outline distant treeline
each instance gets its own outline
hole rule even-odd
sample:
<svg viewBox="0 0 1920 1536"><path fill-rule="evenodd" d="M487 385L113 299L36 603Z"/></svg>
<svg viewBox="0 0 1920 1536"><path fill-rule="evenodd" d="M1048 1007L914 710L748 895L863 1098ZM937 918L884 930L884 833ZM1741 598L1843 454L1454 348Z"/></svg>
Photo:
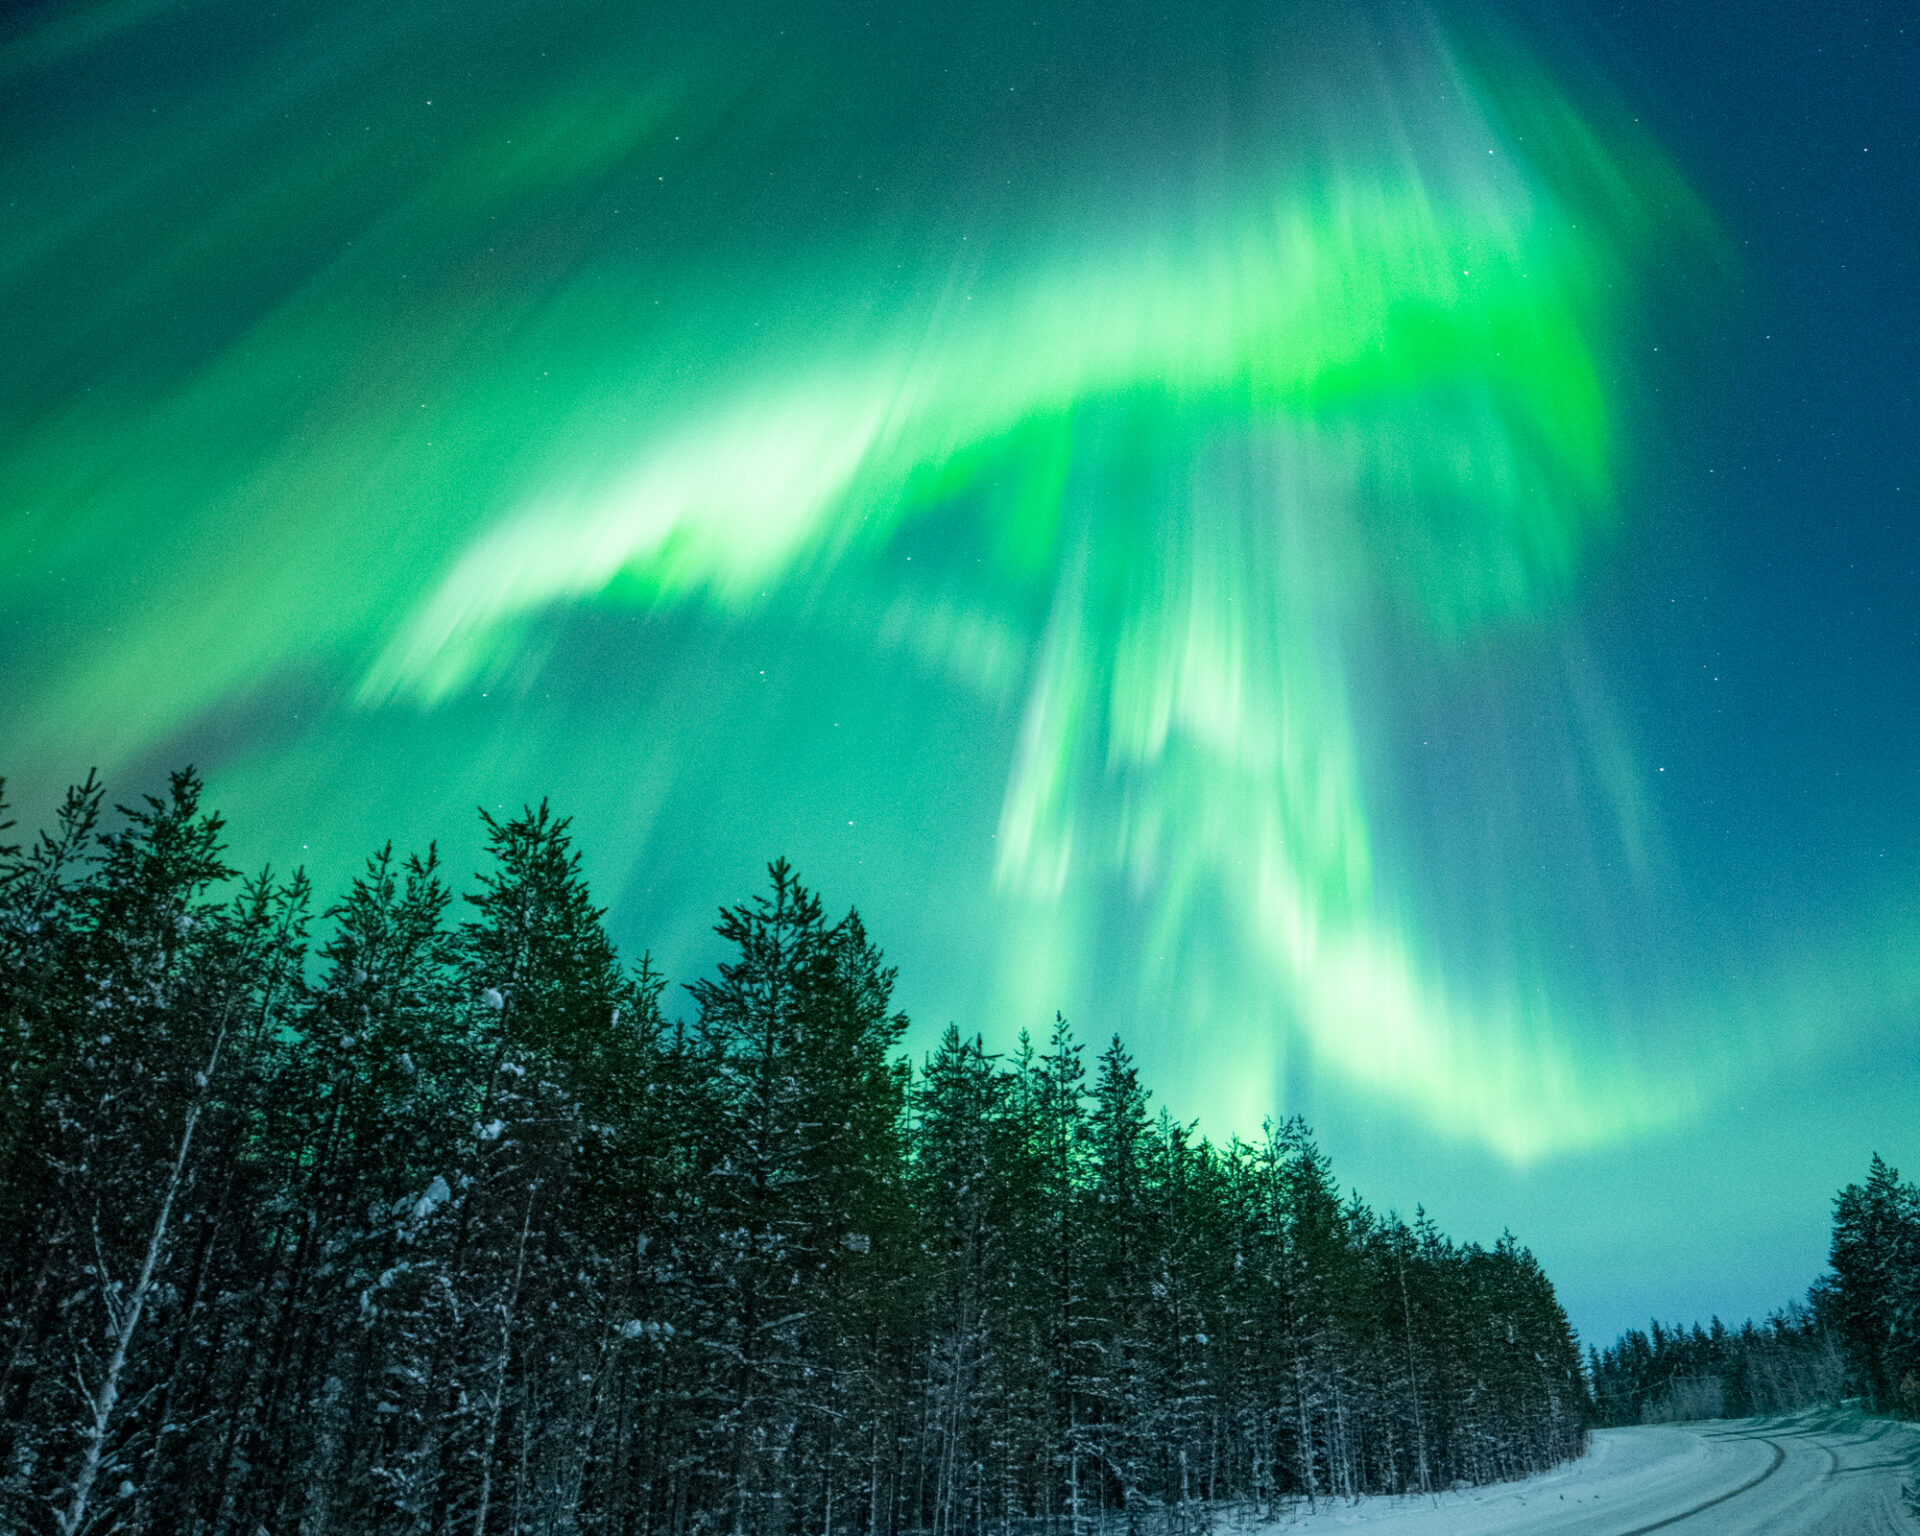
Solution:
<svg viewBox="0 0 1920 1536"><path fill-rule="evenodd" d="M1590 1366L1597 1422L1607 1426L1779 1413L1837 1400L1844 1395L1845 1368L1836 1337L1819 1311L1797 1303L1770 1315L1761 1326L1750 1321L1731 1331L1716 1317L1707 1325L1664 1327L1656 1321L1649 1332L1629 1330L1610 1348L1592 1352Z"/></svg>
<svg viewBox="0 0 1920 1536"><path fill-rule="evenodd" d="M1836 1197L1830 1273L1816 1280L1806 1300L1770 1315L1765 1324L1728 1331L1717 1317L1706 1327L1628 1330L1612 1348L1591 1353L1589 1369L1598 1423L1608 1425L1773 1413L1856 1398L1873 1411L1920 1417L1920 1191L1874 1155L1865 1184L1850 1184Z"/></svg>
<svg viewBox="0 0 1920 1536"><path fill-rule="evenodd" d="M1463 1246L1341 1198L1326 1160L1298 1120L1220 1147L1157 1115L1118 1039L1090 1067L1065 1025L1001 1058L952 1029L917 1073L902 1060L893 978L855 915L833 922L783 863L763 893L720 915L727 958L674 1019L660 976L615 956L563 822L542 809L486 825L492 862L458 905L433 858L377 853L342 900L315 918L303 876L235 881L195 778L179 774L170 792L103 824L98 786L73 790L54 830L0 861L0 1528L64 1533L801 1533L1198 1531L1233 1500L1266 1514L1288 1501L1510 1478L1580 1452L1587 1410L1578 1349L1547 1277L1516 1242Z"/></svg>

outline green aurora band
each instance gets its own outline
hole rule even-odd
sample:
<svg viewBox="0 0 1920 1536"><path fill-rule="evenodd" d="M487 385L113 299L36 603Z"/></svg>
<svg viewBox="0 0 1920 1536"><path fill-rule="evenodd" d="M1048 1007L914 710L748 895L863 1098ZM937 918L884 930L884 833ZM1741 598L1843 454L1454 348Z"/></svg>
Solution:
<svg viewBox="0 0 1920 1536"><path fill-rule="evenodd" d="M1128 1034L1172 1034L1157 1078L1215 1130L1247 1129L1278 1107L1289 1051L1435 1128L1521 1161L1684 1118L1723 1073L1709 1040L1656 1050L1551 997L1525 962L1466 978L1418 934L1380 861L1357 655L1371 647L1438 657L1549 620L1616 516L1624 420L1619 355L1665 250L1714 237L1677 173L1621 112L1572 99L1497 31L1323 8L925 19L749 5L644 22L609 4L454 12L406 3L302 9L273 21L224 5L75 7L9 33L0 69L42 112L7 167L18 189L0 279L26 344L6 371L0 597L25 642L0 672L9 768L31 786L95 760L112 772L198 748L235 817L379 774L403 735L465 767L422 773L415 797L436 816L545 769L558 799L625 826L610 857L623 878L661 845L664 787L726 759L675 743L762 737L787 716L730 692L702 719L655 648L780 640L828 669L866 652L926 676L925 720L974 698L1004 773L991 866L962 921L991 933L996 1018L1038 1024L1092 972L1127 971ZM593 720L545 708L591 607L633 681L658 696ZM582 789L554 772L591 741L646 751L651 798ZM379 834L375 813L414 792L391 784L299 821ZM455 722L484 695L520 712L483 748ZM727 835L770 856L789 821L773 806ZM1100 51L1103 28L1160 61L1145 80ZM1131 940L1107 933L1116 900L1138 918ZM1644 817L1617 773L1621 825Z"/></svg>

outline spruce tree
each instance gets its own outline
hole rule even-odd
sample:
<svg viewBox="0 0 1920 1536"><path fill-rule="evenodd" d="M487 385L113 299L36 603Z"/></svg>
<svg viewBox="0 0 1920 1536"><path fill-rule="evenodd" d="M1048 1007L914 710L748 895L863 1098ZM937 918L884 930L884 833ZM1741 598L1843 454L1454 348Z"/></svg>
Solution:
<svg viewBox="0 0 1920 1536"><path fill-rule="evenodd" d="M1216 1150L1150 1101L1117 1039L1088 1078L1066 1023L1001 1060L953 1029L910 1083L890 970L855 913L836 923L782 862L767 892L721 914L726 961L692 988L693 1019L672 1021L659 975L620 966L566 824L543 807L485 825L491 857L457 926L436 859L379 852L324 919L310 967L304 878L233 880L191 774L101 833L97 785L76 788L53 835L0 853L0 1002L6 1007L0 1132L12 1175L0 1197L0 1494L11 1526L152 1536L255 1536L259 1529L434 1536L532 1531L779 1536L1086 1533L1106 1521L1194 1536L1228 1500L1277 1516L1293 1501L1523 1473L1579 1450L1579 1359L1549 1284L1519 1244L1464 1248L1345 1200L1304 1123ZM1651 1350L1595 1357L1603 1402L1716 1372L1752 1402L1794 1380L1841 1305L1839 1277L1804 1319L1762 1330L1656 1331ZM1899 1234L1913 1196L1888 1170L1842 1202L1843 1280L1898 1388L1912 1344Z"/></svg>
<svg viewBox="0 0 1920 1536"><path fill-rule="evenodd" d="M1911 1411L1920 1406L1920 1195L1875 1153L1864 1185L1849 1185L1836 1197L1831 1254L1838 1329L1861 1393L1875 1408Z"/></svg>

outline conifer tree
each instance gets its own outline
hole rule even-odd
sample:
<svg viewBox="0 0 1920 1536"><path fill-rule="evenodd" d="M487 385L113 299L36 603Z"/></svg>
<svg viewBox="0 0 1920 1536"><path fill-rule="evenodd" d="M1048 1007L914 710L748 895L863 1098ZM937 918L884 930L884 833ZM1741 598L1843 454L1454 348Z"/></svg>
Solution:
<svg viewBox="0 0 1920 1536"><path fill-rule="evenodd" d="M239 1502L266 1525L303 1486L291 1470L319 1466L351 1496L347 1507L370 1526L406 1477L396 1466L432 1411L421 1393L407 1389L421 1311L433 1308L438 1279L426 1254L435 1217L450 1198L454 1169L444 1156L464 1133L470 1076L461 1039L452 1029L445 916L450 900L433 852L401 862L388 846L372 857L343 900L328 912L334 931L319 953L323 969L273 1083L272 1143L283 1164L289 1219L268 1290L270 1313L259 1331L263 1396L246 1459L260 1472Z"/></svg>
<svg viewBox="0 0 1920 1536"><path fill-rule="evenodd" d="M1278 1516L1292 1502L1525 1473L1579 1451L1582 1384L1572 1334L1537 1263L1511 1239L1482 1250L1345 1201L1304 1123L1217 1149L1150 1101L1121 1041L1102 1052L1091 1084L1065 1021L1001 1059L953 1028L910 1082L890 969L855 913L835 923L783 862L764 893L720 914L728 955L677 1022L651 963L621 967L566 823L543 807L484 824L490 857L459 923L435 857L376 852L309 942L305 878L235 880L191 774L102 831L98 785L76 787L50 836L0 850L0 1155L0 1517L12 1528L151 1536L256 1536L261 1529L386 1536L499 1536L536 1530L647 1536L1015 1536L1087 1536L1100 1524L1197 1536L1226 1502ZM1909 1371L1911 1190L1880 1168L1844 1198L1826 1318L1849 1306L1894 1393ZM1593 1359L1602 1403L1665 1401L1709 1368L1752 1401L1806 1377L1799 1324L1679 1332Z"/></svg>
<svg viewBox="0 0 1920 1536"><path fill-rule="evenodd" d="M1087 1136L1092 1189L1088 1209L1088 1288L1090 1308L1107 1346L1097 1354L1084 1386L1097 1416L1097 1445L1102 1468L1130 1531L1138 1529L1145 1482L1145 1462L1151 1453L1152 1386L1147 1375L1150 1344L1147 1334L1149 1215L1148 1183L1151 1131L1146 1112L1147 1097L1129 1055L1116 1035L1099 1059Z"/></svg>
<svg viewBox="0 0 1920 1536"><path fill-rule="evenodd" d="M1913 1410L1920 1405L1920 1195L1875 1153L1863 1185L1848 1185L1836 1199L1831 1254L1838 1330L1862 1394L1877 1408Z"/></svg>
<svg viewBox="0 0 1920 1536"><path fill-rule="evenodd" d="M980 1508L993 1496L985 1480L995 1453L992 1425L982 1415L995 1368L1003 1364L996 1347L1010 1345L1003 1290L1017 1283L1007 1248L1003 1188L1006 1084L978 1039L964 1040L951 1024L920 1077L915 1094L913 1188L929 1272L927 1277L928 1519L935 1536L945 1536L964 1525L967 1507Z"/></svg>

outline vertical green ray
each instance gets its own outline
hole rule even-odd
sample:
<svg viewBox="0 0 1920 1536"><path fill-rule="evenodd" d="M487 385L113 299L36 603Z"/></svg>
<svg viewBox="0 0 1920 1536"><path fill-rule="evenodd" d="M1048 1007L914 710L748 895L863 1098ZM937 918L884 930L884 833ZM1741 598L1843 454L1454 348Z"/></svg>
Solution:
<svg viewBox="0 0 1920 1536"><path fill-rule="evenodd" d="M574 732L535 706L566 661L569 614L630 620L624 681L644 690L667 615L722 649L777 632L796 655L905 654L1004 731L1000 812L974 915L992 940L1006 1017L1117 967L1144 1021L1171 995L1191 1007L1163 1027L1210 1040L1188 1092L1245 1124L1271 1105L1289 1051L1441 1128L1516 1157L1619 1138L1687 1111L1698 1084L1596 1044L1596 1023L1509 975L1454 975L1384 876L1356 654L1367 644L1443 647L1551 616L1615 514L1623 426L1612 358L1666 243L1702 238L1701 215L1664 158L1613 113L1575 102L1519 50L1345 9L1168 17L1148 86L1103 52L1140 16L1041 22L1010 11L871 20L823 6L789 37L760 4L658 17L579 0L557 8L484 3L457 27L421 3L249 22L232 6L87 8L96 24L49 23L0 51L6 80L47 106L39 133L7 153L21 199L0 290L29 341L0 382L9 447L0 465L0 587L34 662L0 674L8 738L36 771L77 754L118 766L211 734L238 741L220 772L237 790L380 770L378 742L414 737L468 755L447 782L484 783L531 763L564 772ZM773 730L774 702L720 723L663 703L649 721L649 783L696 771L696 742ZM245 723L293 692L316 716L250 740ZM524 734L474 735L465 713L512 696ZM655 822L628 803L622 836L644 864ZM1116 901L1134 915L1142 942L1117 947L1106 927ZM734 834L776 846L785 825L773 811Z"/></svg>

